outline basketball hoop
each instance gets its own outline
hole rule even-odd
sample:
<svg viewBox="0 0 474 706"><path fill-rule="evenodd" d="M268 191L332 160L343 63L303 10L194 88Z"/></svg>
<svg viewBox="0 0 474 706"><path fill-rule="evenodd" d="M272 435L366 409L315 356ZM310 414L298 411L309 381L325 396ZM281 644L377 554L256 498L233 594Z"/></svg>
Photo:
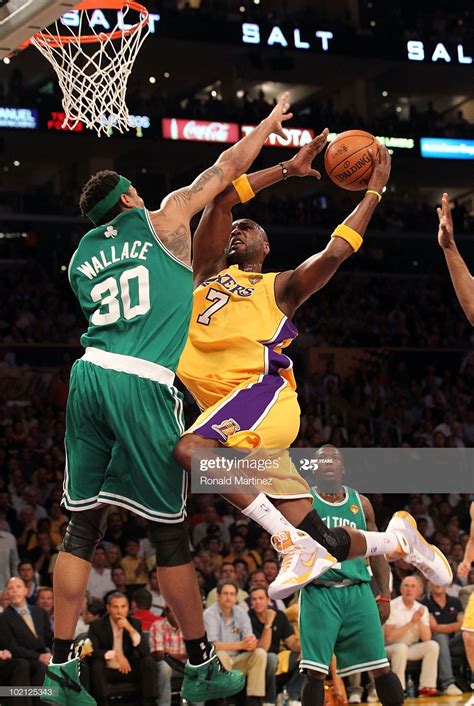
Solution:
<svg viewBox="0 0 474 706"><path fill-rule="evenodd" d="M105 134L110 135L114 128L122 132L134 126L131 122L126 102L127 83L139 50L149 32L148 10L135 0L83 0L74 8L79 14L77 27L62 25L60 18L49 28L42 29L21 45L21 49L31 45L35 46L51 64L56 72L63 95L62 103L65 114L63 126L72 129L81 121L89 129L94 129L98 135ZM109 32L96 32L90 22L89 12L99 9L119 11L116 24ZM129 12L138 14L135 22L131 25L128 16ZM66 27L70 34L63 34Z"/></svg>

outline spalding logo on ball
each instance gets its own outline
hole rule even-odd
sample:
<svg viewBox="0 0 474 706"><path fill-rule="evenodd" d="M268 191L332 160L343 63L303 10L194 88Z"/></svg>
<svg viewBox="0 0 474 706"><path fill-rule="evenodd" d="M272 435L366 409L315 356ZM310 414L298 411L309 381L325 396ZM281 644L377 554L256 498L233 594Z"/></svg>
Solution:
<svg viewBox="0 0 474 706"><path fill-rule="evenodd" d="M330 179L337 185L347 190L357 191L366 189L373 171L373 163L368 150L371 149L376 158L378 151L378 144L374 136L367 132L359 130L349 130L338 135L327 148L324 158L325 168Z"/></svg>

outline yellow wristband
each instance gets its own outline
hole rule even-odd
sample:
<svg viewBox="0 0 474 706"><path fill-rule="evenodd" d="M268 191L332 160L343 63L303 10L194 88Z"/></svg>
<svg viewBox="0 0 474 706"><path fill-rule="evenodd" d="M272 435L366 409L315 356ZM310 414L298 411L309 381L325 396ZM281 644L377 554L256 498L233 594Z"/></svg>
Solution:
<svg viewBox="0 0 474 706"><path fill-rule="evenodd" d="M336 227L331 236L332 237L340 237L347 241L356 253L362 244L363 240L360 234L350 227L344 224L341 224Z"/></svg>
<svg viewBox="0 0 474 706"><path fill-rule="evenodd" d="M236 179L232 183L242 204L252 199L255 195L246 174L243 174Z"/></svg>
<svg viewBox="0 0 474 706"><path fill-rule="evenodd" d="M382 194L381 194L377 191L372 189L368 189L366 192L366 194L371 194L369 193L376 195L378 199L379 204L382 198Z"/></svg>

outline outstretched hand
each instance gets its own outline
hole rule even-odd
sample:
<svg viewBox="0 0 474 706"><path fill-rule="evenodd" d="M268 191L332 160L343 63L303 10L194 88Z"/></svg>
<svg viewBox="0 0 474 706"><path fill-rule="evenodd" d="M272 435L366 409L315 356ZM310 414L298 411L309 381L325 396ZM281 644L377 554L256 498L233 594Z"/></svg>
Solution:
<svg viewBox="0 0 474 706"><path fill-rule="evenodd" d="M292 118L294 113L288 112L291 104L288 102L289 92L285 92L281 97L269 115L264 121L269 125L269 134L274 133L284 138L285 134L283 131L282 123Z"/></svg>
<svg viewBox="0 0 474 706"><path fill-rule="evenodd" d="M315 157L324 149L327 144L327 138L330 131L326 128L309 143L301 148L291 160L287 164L290 176L297 176L299 177L312 176L318 179L322 178L320 172L312 168L312 163Z"/></svg>
<svg viewBox="0 0 474 706"><path fill-rule="evenodd" d="M438 240L440 246L444 249L448 249L454 245L454 231L451 210L448 194L445 192L442 196L441 207L437 209L439 219Z"/></svg>
<svg viewBox="0 0 474 706"><path fill-rule="evenodd" d="M471 563L472 562L463 560L458 566L457 572L459 577L466 577L471 569Z"/></svg>
<svg viewBox="0 0 474 706"><path fill-rule="evenodd" d="M378 142L378 153L376 156L371 148L367 149L374 165L374 169L369 181L368 188L381 193L389 180L391 168L391 157L386 147L382 143Z"/></svg>

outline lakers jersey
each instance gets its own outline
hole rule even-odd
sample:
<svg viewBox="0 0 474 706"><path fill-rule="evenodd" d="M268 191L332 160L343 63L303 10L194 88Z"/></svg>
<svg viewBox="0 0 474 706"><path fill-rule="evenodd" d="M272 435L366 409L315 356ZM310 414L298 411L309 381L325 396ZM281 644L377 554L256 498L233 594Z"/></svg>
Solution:
<svg viewBox="0 0 474 706"><path fill-rule="evenodd" d="M235 264L203 282L194 292L192 313L188 339L180 360L177 373L180 379L193 395L201 408L206 409L227 395L244 382L255 380L264 375L279 375L285 378L292 389L296 389L291 360L281 352L297 335L297 329L279 308L276 302L274 289L277 273L263 273L241 271Z"/></svg>
<svg viewBox="0 0 474 706"><path fill-rule="evenodd" d="M326 501L317 493L317 487L311 487L311 492L313 496L313 506L329 529L333 529L337 527L349 527L361 530L366 530L365 516L359 493L354 489L344 486L345 496L344 500L334 503ZM364 558L353 559L334 564L335 568L326 572L322 578L326 580L340 581L346 578L369 583L371 579Z"/></svg>

